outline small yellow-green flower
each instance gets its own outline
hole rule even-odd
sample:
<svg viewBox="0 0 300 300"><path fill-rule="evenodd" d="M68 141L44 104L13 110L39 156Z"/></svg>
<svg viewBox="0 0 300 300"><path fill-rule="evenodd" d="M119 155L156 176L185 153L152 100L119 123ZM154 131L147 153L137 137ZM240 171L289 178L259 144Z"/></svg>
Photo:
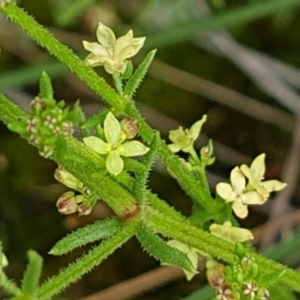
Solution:
<svg viewBox="0 0 300 300"><path fill-rule="evenodd" d="M269 196L270 192L274 191L278 191L282 189L286 186L286 183L281 182L277 180L273 180L261 181L264 179L265 167L265 154L261 154L255 158L252 163L250 167L250 168L246 165L241 165L240 169L244 175L248 178L248 186L253 189L257 191L263 198L267 199Z"/></svg>
<svg viewBox="0 0 300 300"><path fill-rule="evenodd" d="M87 137L83 139L85 144L96 152L103 155L107 154L106 163L106 167L109 173L114 175L118 175L122 171L124 167L124 163L121 156L129 157L142 155L148 152L150 149L138 141L131 141L125 142L126 136L124 132L122 132L120 124L118 120L114 116L110 111L106 117L104 123L104 133L106 141L94 136Z"/></svg>
<svg viewBox="0 0 300 300"><path fill-rule="evenodd" d="M190 129L183 130L182 126L175 130L171 130L169 135L169 139L174 143L168 145L171 151L175 153L180 151L181 150L185 152L191 152L193 149L193 144L194 142L198 137L200 133L202 126L205 122L208 116L204 115L201 120L198 121L193 124Z"/></svg>
<svg viewBox="0 0 300 300"><path fill-rule="evenodd" d="M237 227L233 227L230 221L227 221L223 223L223 225L213 223L209 226L210 231L213 235L233 243L238 242L243 242L248 240L252 240L254 238L252 234L249 230L242 228Z"/></svg>
<svg viewBox="0 0 300 300"><path fill-rule="evenodd" d="M129 30L125 35L120 37L116 39L114 32L109 28L102 23L100 21L96 32L98 43L90 43L86 41L83 41L83 45L85 49L91 52L85 60L88 65L92 67L100 66L104 66L106 72L112 74L116 72L123 73L125 72L129 58L133 57L143 46L145 41L145 37L137 38L133 38L132 30Z"/></svg>
<svg viewBox="0 0 300 300"><path fill-rule="evenodd" d="M231 172L230 176L231 184L225 183L221 183L217 184L216 189L217 193L227 202L232 202L232 208L236 215L241 218L245 218L248 214L248 210L247 205L254 204L261 205L267 200L261 196L258 192L254 191L246 192L246 180L239 168L240 167L235 167Z"/></svg>

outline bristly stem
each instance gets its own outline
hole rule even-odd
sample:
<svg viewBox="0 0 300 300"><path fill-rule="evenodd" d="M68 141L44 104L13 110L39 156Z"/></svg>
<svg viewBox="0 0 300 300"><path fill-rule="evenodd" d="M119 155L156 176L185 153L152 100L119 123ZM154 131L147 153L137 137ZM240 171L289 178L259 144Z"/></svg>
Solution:
<svg viewBox="0 0 300 300"><path fill-rule="evenodd" d="M100 96L104 98L107 102L118 110L123 111L126 101L119 95L100 77L66 46L61 43L47 30L37 22L23 10L14 4L13 3L9 3L4 6L0 7L0 11L8 17L11 21L19 26L31 36L37 43L45 48L55 57L70 68L70 70L89 85L91 89L95 91Z"/></svg>
<svg viewBox="0 0 300 300"><path fill-rule="evenodd" d="M124 112L129 116L138 120L140 124L140 135L147 143L151 142L155 131L150 127L142 117L132 101L126 98L122 97L117 93L101 78L66 46L62 44L48 31L39 24L23 10L12 3L9 3L4 6L0 7L0 11L10 18L16 24L29 34L39 44L44 47L54 56L63 63L67 65L70 69L99 95L111 105L116 110L116 114ZM210 212L214 204L206 196L201 186L177 158L168 148L164 142L160 140L159 142L158 155L175 176L181 186L193 200L199 204L205 211Z"/></svg>

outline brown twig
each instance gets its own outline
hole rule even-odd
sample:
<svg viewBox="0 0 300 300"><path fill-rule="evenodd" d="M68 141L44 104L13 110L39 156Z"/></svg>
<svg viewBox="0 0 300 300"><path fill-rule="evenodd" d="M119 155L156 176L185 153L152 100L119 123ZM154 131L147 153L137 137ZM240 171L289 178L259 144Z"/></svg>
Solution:
<svg viewBox="0 0 300 300"><path fill-rule="evenodd" d="M273 124L285 130L291 131L293 124L293 117L289 114L267 105L263 104L252 98L245 96L242 94L230 89L208 81L184 71L179 70L158 60L154 60L150 69L150 74L169 83L189 92L207 97L209 99L217 102L223 105L239 111L263 122Z"/></svg>
<svg viewBox="0 0 300 300"><path fill-rule="evenodd" d="M80 300L122 300L129 299L144 293L148 291L163 285L169 282L177 280L183 277L184 275L181 269L176 267L163 267L143 274L137 277L120 283L109 288L105 290L91 295L83 298Z"/></svg>

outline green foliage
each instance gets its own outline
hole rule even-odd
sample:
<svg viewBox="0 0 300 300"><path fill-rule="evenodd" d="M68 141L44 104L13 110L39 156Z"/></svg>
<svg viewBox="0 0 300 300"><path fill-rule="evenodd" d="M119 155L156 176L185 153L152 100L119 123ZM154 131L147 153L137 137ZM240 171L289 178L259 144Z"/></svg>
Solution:
<svg viewBox="0 0 300 300"><path fill-rule="evenodd" d="M196 272L191 262L186 255L182 252L172 247L167 245L165 241L164 241L145 227L146 226L141 225L137 233L137 237L142 246L147 253L155 258L165 264L177 265L190 272Z"/></svg>
<svg viewBox="0 0 300 300"><path fill-rule="evenodd" d="M62 255L67 253L78 247L97 241L101 239L106 238L114 234L121 229L121 222L116 218L111 218L101 221L99 221L89 225L87 225L69 234L65 237L56 243L49 253L55 255Z"/></svg>
<svg viewBox="0 0 300 300"><path fill-rule="evenodd" d="M127 83L124 89L124 92L125 96L131 99L134 94L141 83L146 74L155 55L156 51L157 50L153 50L151 51L150 51L134 73L130 78Z"/></svg>
<svg viewBox="0 0 300 300"><path fill-rule="evenodd" d="M42 72L42 73L40 77L40 96L41 98L52 99L54 100L53 95L54 94L50 78L46 72Z"/></svg>
<svg viewBox="0 0 300 300"><path fill-rule="evenodd" d="M21 288L24 293L29 295L36 296L36 292L37 290L42 268L42 264L43 262L41 257L35 252L31 250L28 253L29 262L26 270L23 277L22 282Z"/></svg>
<svg viewBox="0 0 300 300"><path fill-rule="evenodd" d="M149 146L150 146L150 151L143 156L142 162L144 169L143 171L136 174L136 179L134 180L133 189L132 188L133 194L137 197L138 201L143 203L146 199L147 198L146 194L147 180L152 167L157 154L158 140L158 135L154 135L153 140Z"/></svg>
<svg viewBox="0 0 300 300"><path fill-rule="evenodd" d="M72 283L77 281L85 274L91 271L94 267L98 265L131 237L133 236L136 231L136 227L139 224L135 221L124 223L124 225L117 233L101 243L100 245L95 247L76 261L76 262L71 264L66 268L61 270L59 274L51 278L46 282L42 284L38 291L38 300L44 300L51 299L55 295Z"/></svg>
<svg viewBox="0 0 300 300"><path fill-rule="evenodd" d="M157 50L151 51L132 75L131 62L127 61L128 52L123 63L128 63L128 70L123 75L116 71L112 73L116 89L112 88L68 48L63 45L26 13L13 3L4 4L0 7L0 11L23 29L52 54L65 64L112 107L108 110L101 111L87 120L77 102L73 111L66 107L64 101L55 102L50 77L43 72L40 79L40 95L31 102L32 111L30 115L26 113L4 96L0 94L0 119L11 129L20 134L39 150L41 155L53 160L74 177L80 188L70 187L89 197L91 209L98 199L103 199L112 209L117 216L81 228L62 239L51 249L50 254L59 255L67 253L78 247L103 239L100 244L92 249L48 280L39 287L38 283L41 274L42 260L33 250L28 253L29 261L20 289L6 277L0 269L0 286L17 300L47 300L58 294L64 289L90 271L135 234L144 250L162 263L176 265L187 271L195 272L194 266L186 253L168 245L159 235L175 240L190 249L195 248L195 252L215 260L225 265L223 276L233 286L232 290L237 293L243 293L243 285L256 280L263 288L273 286L278 283L285 284L290 288L299 291L300 274L266 258L248 249L242 249L244 255L255 259L255 267L246 269L240 256L237 260L237 247L233 243L212 235L207 224L212 221L227 219L232 210L231 206L220 205L220 197L212 198L204 168L215 160L212 156L213 149L211 141L200 153L200 160L193 146L200 130L183 131L183 129L173 130L176 134L175 144L190 155L186 161L181 162L160 137L146 122L136 108L132 98L146 74ZM283 7L283 1L274 0L260 3L197 22L176 28L176 37L172 29L164 37L158 35L151 40L161 44L172 42L187 38L206 28L217 28L225 24L232 24L270 13ZM148 175L157 156L194 202L192 218L187 219L147 189ZM138 123L140 136L151 149L136 141L123 142L131 138L116 117L128 117ZM244 189L236 194L227 183L223 183L230 195L234 194L234 202L242 201ZM73 137L74 126L79 126L85 143ZM298 5L296 0L286 0L284 7ZM127 44L134 49L134 38L129 35ZM127 158L145 153L140 161ZM73 192L68 193L75 202L80 198ZM245 179L241 172L238 179L244 183ZM117 70L118 65L112 60L110 64ZM194 124L203 124L205 117ZM119 156L125 156L123 169L123 161ZM123 92L124 81L128 79ZM231 197L224 200L232 201ZM201 215L201 220L195 220ZM111 168L107 168L108 162Z"/></svg>

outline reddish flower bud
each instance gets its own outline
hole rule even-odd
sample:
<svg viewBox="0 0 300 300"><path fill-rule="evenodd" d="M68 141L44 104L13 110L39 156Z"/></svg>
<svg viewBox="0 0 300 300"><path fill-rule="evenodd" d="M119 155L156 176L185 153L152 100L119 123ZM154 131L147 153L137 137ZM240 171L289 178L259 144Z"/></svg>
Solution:
<svg viewBox="0 0 300 300"><path fill-rule="evenodd" d="M222 264L220 264L214 261L209 260L206 264L207 268L207 273L206 271L207 278L211 286L216 288L224 284L224 265Z"/></svg>
<svg viewBox="0 0 300 300"><path fill-rule="evenodd" d="M90 214L92 210L92 208L86 204L84 203L83 203L79 205L77 211L78 209L78 212L79 216L86 215Z"/></svg>
<svg viewBox="0 0 300 300"><path fill-rule="evenodd" d="M75 196L74 192L69 191L61 195L56 204L57 207L59 212L63 214L71 214L77 211L77 205Z"/></svg>
<svg viewBox="0 0 300 300"><path fill-rule="evenodd" d="M126 137L126 139L131 139L135 137L138 132L139 126L137 120L126 117L120 123L122 131L125 133Z"/></svg>

